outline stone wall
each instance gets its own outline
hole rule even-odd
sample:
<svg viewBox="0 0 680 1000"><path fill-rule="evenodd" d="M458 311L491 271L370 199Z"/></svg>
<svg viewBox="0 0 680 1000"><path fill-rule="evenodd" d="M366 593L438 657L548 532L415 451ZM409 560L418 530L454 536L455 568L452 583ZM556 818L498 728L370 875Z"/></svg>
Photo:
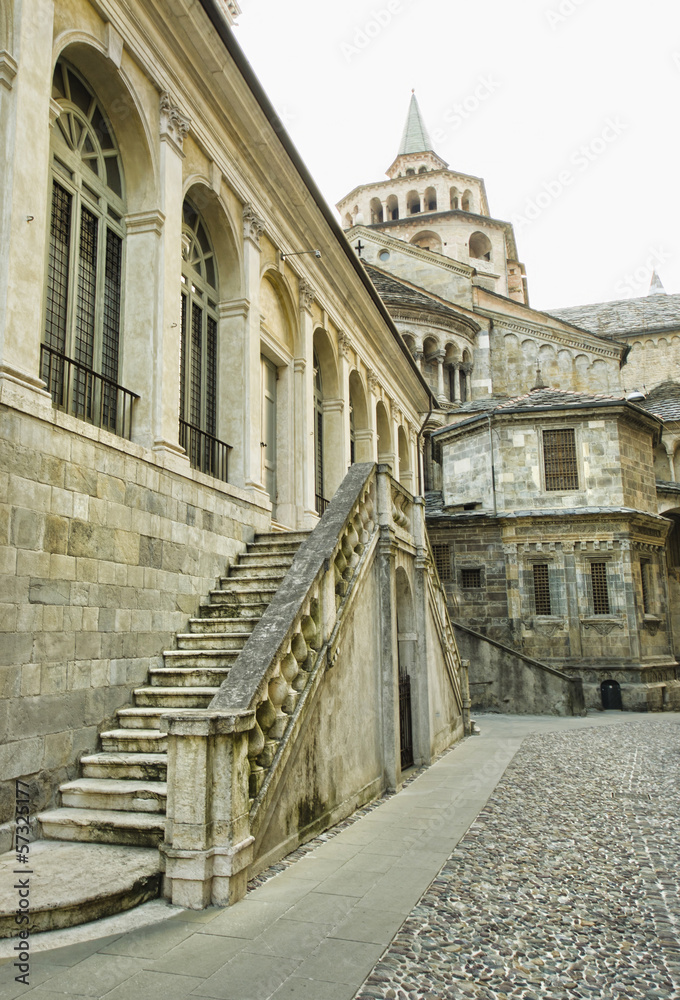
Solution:
<svg viewBox="0 0 680 1000"><path fill-rule="evenodd" d="M14 777L31 782L31 814L53 802L58 783L75 776L79 756L96 748L98 732L115 711L129 701L133 687L145 682L150 665L159 665L162 649L174 646L174 635L198 609L199 602L256 531L269 528L269 511L245 492L197 473L182 474L160 464L154 453L50 409L51 422L4 407L0 411L0 723L2 728L0 824L13 814Z"/></svg>

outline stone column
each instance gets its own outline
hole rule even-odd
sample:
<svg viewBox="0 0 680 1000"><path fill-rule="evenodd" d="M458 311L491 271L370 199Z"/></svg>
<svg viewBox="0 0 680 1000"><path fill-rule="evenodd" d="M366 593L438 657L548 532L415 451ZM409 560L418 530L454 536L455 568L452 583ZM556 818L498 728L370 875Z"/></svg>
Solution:
<svg viewBox="0 0 680 1000"><path fill-rule="evenodd" d="M341 330L338 335L338 345L339 365L338 378L344 414L342 421L342 456L339 462L343 477L350 464L350 407L349 376L356 356L354 345L350 337ZM356 450L356 435L355 437L355 452ZM360 460L356 457L355 462Z"/></svg>
<svg viewBox="0 0 680 1000"><path fill-rule="evenodd" d="M437 363L437 397L440 402L448 400L448 395L445 391L444 384L444 366L445 350L438 350L434 356Z"/></svg>
<svg viewBox="0 0 680 1000"><path fill-rule="evenodd" d="M379 464L376 489L376 507L380 536L377 549L378 579L380 614L380 676L382 711L383 782L387 790L396 790L400 782L401 769L400 759L399 699L395 561L396 547L392 536L391 519L391 484L388 466Z"/></svg>
<svg viewBox="0 0 680 1000"><path fill-rule="evenodd" d="M472 397L471 388L471 382L472 364L461 365L461 369L464 373L466 390L466 400L470 401Z"/></svg>
<svg viewBox="0 0 680 1000"><path fill-rule="evenodd" d="M249 441L244 433L243 420L244 413L255 413L259 398L254 388L255 398L250 400L246 392L249 362L248 319L250 305L246 298L219 303L219 322L220 342L223 348L219 353L219 418L218 423L219 435L231 447L228 460L228 481L240 487L245 487L249 457L247 453Z"/></svg>
<svg viewBox="0 0 680 1000"><path fill-rule="evenodd" d="M297 493L299 498L300 512L299 527L313 528L317 521L315 498L315 454L313 336L313 320L312 309L315 298L314 289L304 277L298 279L299 295L299 321L302 356L294 361L295 383Z"/></svg>
<svg viewBox="0 0 680 1000"><path fill-rule="evenodd" d="M567 624L569 639L569 655L573 657L582 657L581 631L579 607L579 592L573 541L564 541L562 545L564 564L564 570Z"/></svg>
<svg viewBox="0 0 680 1000"><path fill-rule="evenodd" d="M161 721L168 733L168 790L165 840L161 848L166 861L164 893L175 905L196 909L211 905L230 905L245 895L254 839L249 830L249 784L248 735L255 724L255 711L230 713L207 710L177 712L164 716Z"/></svg>
<svg viewBox="0 0 680 1000"><path fill-rule="evenodd" d="M177 456L185 454L179 444L179 368L181 325L181 272L184 139L190 129L190 119L181 112L168 93L164 91L160 98L160 174L161 208L164 218L160 241L156 281L157 317L152 355L146 361L144 372L149 382L153 400L151 422L154 450Z"/></svg>
<svg viewBox="0 0 680 1000"><path fill-rule="evenodd" d="M460 363L456 362L451 366L454 373L453 383L454 389L454 402L461 403L460 378L459 374L460 370Z"/></svg>
<svg viewBox="0 0 680 1000"><path fill-rule="evenodd" d="M415 667L411 674L413 737L415 763L429 763L432 755L432 740L429 705L430 701L429 681L430 675L427 666L431 661L428 645L428 627L429 611L428 576L429 570L427 549L425 541L426 535L424 498L418 497L414 499L412 510L412 531L416 547L414 591Z"/></svg>
<svg viewBox="0 0 680 1000"><path fill-rule="evenodd" d="M51 412L51 402L39 374L44 304L42 290L44 284L51 192L49 181L50 163L50 120L55 121L60 107L50 99L51 88L54 0L33 0L29 3L14 4L14 50L21 60L19 65L9 52L0 53L0 175L2 179L0 199L0 401L40 409L47 415Z"/></svg>
<svg viewBox="0 0 680 1000"><path fill-rule="evenodd" d="M260 310L259 304L261 259L260 238L264 230L264 223L256 213L252 205L246 204L243 209L243 240L245 297L249 303L245 326L244 367L244 393L246 404L242 412L243 468L245 487L255 489L268 502L269 497L262 481L262 460L260 443L262 439L262 396L261 373Z"/></svg>

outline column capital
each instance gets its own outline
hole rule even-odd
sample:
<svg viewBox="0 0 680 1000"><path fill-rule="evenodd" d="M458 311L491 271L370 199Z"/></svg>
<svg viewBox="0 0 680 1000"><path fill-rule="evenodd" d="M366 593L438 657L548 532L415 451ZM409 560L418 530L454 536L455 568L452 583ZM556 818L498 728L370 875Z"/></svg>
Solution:
<svg viewBox="0 0 680 1000"><path fill-rule="evenodd" d="M312 286L304 277L300 277L298 280L300 303L300 308L310 311L315 299L315 292Z"/></svg>
<svg viewBox="0 0 680 1000"><path fill-rule="evenodd" d="M160 131L161 139L169 142L179 154L183 156L183 142L190 129L191 119L182 112L172 98L169 92L165 91L160 94Z"/></svg>
<svg viewBox="0 0 680 1000"><path fill-rule="evenodd" d="M243 206L243 234L245 239L249 239L259 250L259 241L265 229L265 223L257 214L252 204L248 203Z"/></svg>
<svg viewBox="0 0 680 1000"><path fill-rule="evenodd" d="M11 90L13 82L17 72L18 66L16 60L5 50L0 53L0 85L5 87L7 90Z"/></svg>

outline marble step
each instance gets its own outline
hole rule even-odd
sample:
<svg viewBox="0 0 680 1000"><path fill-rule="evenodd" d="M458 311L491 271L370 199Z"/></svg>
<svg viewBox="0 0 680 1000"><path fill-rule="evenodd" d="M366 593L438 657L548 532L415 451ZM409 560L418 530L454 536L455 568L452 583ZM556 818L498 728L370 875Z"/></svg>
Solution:
<svg viewBox="0 0 680 1000"><path fill-rule="evenodd" d="M290 549L283 549L273 553L269 552L265 549L246 552L239 557L239 561L232 568L240 567L261 568L266 568L276 566L286 566L287 569L292 562L297 550L297 546L291 546Z"/></svg>
<svg viewBox="0 0 680 1000"><path fill-rule="evenodd" d="M209 594L212 606L227 607L231 609L251 607L256 609L255 613L261 617L277 590L278 586L264 586L261 581L251 581L252 586L244 587L242 583L239 588L233 587L211 590ZM203 607L200 611L203 615Z"/></svg>
<svg viewBox="0 0 680 1000"><path fill-rule="evenodd" d="M160 718L170 710L168 707L139 707L120 709L116 712L119 728L143 729L160 729Z"/></svg>
<svg viewBox="0 0 680 1000"><path fill-rule="evenodd" d="M277 564L269 566L260 566L248 564L234 566L230 568L228 576L220 578L221 586L227 583L238 583L265 580L282 580L285 576L289 567L278 562Z"/></svg>
<svg viewBox="0 0 680 1000"><path fill-rule="evenodd" d="M206 667L231 667L240 653L240 649L222 649L169 650L163 652L164 667L169 668L181 667L186 668L195 668L199 670Z"/></svg>
<svg viewBox="0 0 680 1000"><path fill-rule="evenodd" d="M244 631L238 632L231 632L181 633L176 636L178 650L194 650L198 649L223 650L233 650L240 651L250 636L250 631Z"/></svg>
<svg viewBox="0 0 680 1000"><path fill-rule="evenodd" d="M253 541L248 546L247 552L254 551L263 546L268 546L273 551L283 547L295 545L296 549L305 540L309 537L310 531L288 531L282 532L257 533Z"/></svg>
<svg viewBox="0 0 680 1000"><path fill-rule="evenodd" d="M31 842L30 865L32 871L30 904L31 932L39 932L67 928L122 912L157 897L161 887L160 855L156 848L109 845L46 840ZM17 933L15 876L16 860L15 851L0 856L0 938L11 937Z"/></svg>
<svg viewBox="0 0 680 1000"><path fill-rule="evenodd" d="M261 577L257 575L242 575L237 578L231 576L220 579L217 590L221 592L241 594L250 594L259 592L273 594L285 576L285 572L279 572L273 576ZM212 598L214 591L210 591L211 600ZM264 598L269 601L271 597Z"/></svg>
<svg viewBox="0 0 680 1000"><path fill-rule="evenodd" d="M167 753L123 753L100 752L82 757L80 762L83 777L90 778L104 778L158 781L165 781L167 773Z"/></svg>
<svg viewBox="0 0 680 1000"><path fill-rule="evenodd" d="M104 809L74 808L61 807L38 814L37 818L42 826L43 835L50 839L95 843L120 844L151 847L156 846L163 840L165 825L165 814L158 813Z"/></svg>
<svg viewBox="0 0 680 1000"><path fill-rule="evenodd" d="M167 751L167 734L154 729L135 729L127 728L107 731L102 733L100 738L103 751L107 752L138 753L159 753Z"/></svg>
<svg viewBox="0 0 680 1000"><path fill-rule="evenodd" d="M169 711L177 708L202 709L208 705L219 689L219 686L210 687L196 686L162 687L158 685L134 689L135 707L157 707Z"/></svg>
<svg viewBox="0 0 680 1000"><path fill-rule="evenodd" d="M167 786L165 781L154 781L90 778L80 778L60 786L62 806L84 809L107 810L121 810L129 812L164 813L166 808Z"/></svg>
<svg viewBox="0 0 680 1000"><path fill-rule="evenodd" d="M218 688L228 676L231 668L227 666L206 666L196 667L170 666L172 667L150 668L149 673L149 679L151 687L180 688Z"/></svg>
<svg viewBox="0 0 680 1000"><path fill-rule="evenodd" d="M190 634L203 634L211 632L217 632L224 635L236 633L241 635L250 634L259 618L201 617L190 619L189 624Z"/></svg>
<svg viewBox="0 0 680 1000"><path fill-rule="evenodd" d="M239 619L245 622L255 624L263 615L268 605L270 597L266 600L262 600L256 594L254 600L251 594L243 595L242 601L238 602L233 594L226 594L222 591L218 592L224 597L228 603L224 601L208 604L202 604L199 610L200 620L211 619L223 620L226 616L231 620Z"/></svg>

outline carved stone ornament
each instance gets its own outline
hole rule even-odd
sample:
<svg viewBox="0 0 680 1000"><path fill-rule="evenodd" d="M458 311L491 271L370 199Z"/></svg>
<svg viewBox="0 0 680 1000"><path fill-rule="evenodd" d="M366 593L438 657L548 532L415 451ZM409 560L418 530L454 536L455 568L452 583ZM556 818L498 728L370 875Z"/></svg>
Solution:
<svg viewBox="0 0 680 1000"><path fill-rule="evenodd" d="M341 356L346 359L355 348L351 339L345 332L341 331L338 335L338 346Z"/></svg>
<svg viewBox="0 0 680 1000"><path fill-rule="evenodd" d="M300 307L310 310L315 299L315 293L311 285L306 279L301 277L299 280Z"/></svg>
<svg viewBox="0 0 680 1000"><path fill-rule="evenodd" d="M559 631L564 631L565 625L564 621L554 622L556 621L543 621L536 619L532 621L522 622L527 630L532 630L537 634L546 636L551 638Z"/></svg>
<svg viewBox="0 0 680 1000"><path fill-rule="evenodd" d="M643 628L652 636L655 636L662 626L661 620L657 618L644 618L642 624Z"/></svg>
<svg viewBox="0 0 680 1000"><path fill-rule="evenodd" d="M243 210L243 232L244 238L249 239L257 246L259 246L259 241L265 229L265 225L263 221L256 213L251 204L245 204Z"/></svg>
<svg viewBox="0 0 680 1000"><path fill-rule="evenodd" d="M380 386L378 378L375 372L369 368L367 378L370 391L375 394L378 394Z"/></svg>
<svg viewBox="0 0 680 1000"><path fill-rule="evenodd" d="M589 620L582 620L581 623L584 629L593 629L599 634L604 636L609 634L616 628L624 629L624 622L621 620L611 620L600 621L591 619Z"/></svg>
<svg viewBox="0 0 680 1000"><path fill-rule="evenodd" d="M191 119L182 113L179 108L173 101L169 92L163 92L160 97L160 136L166 136L173 140L181 151L183 142L190 129Z"/></svg>

